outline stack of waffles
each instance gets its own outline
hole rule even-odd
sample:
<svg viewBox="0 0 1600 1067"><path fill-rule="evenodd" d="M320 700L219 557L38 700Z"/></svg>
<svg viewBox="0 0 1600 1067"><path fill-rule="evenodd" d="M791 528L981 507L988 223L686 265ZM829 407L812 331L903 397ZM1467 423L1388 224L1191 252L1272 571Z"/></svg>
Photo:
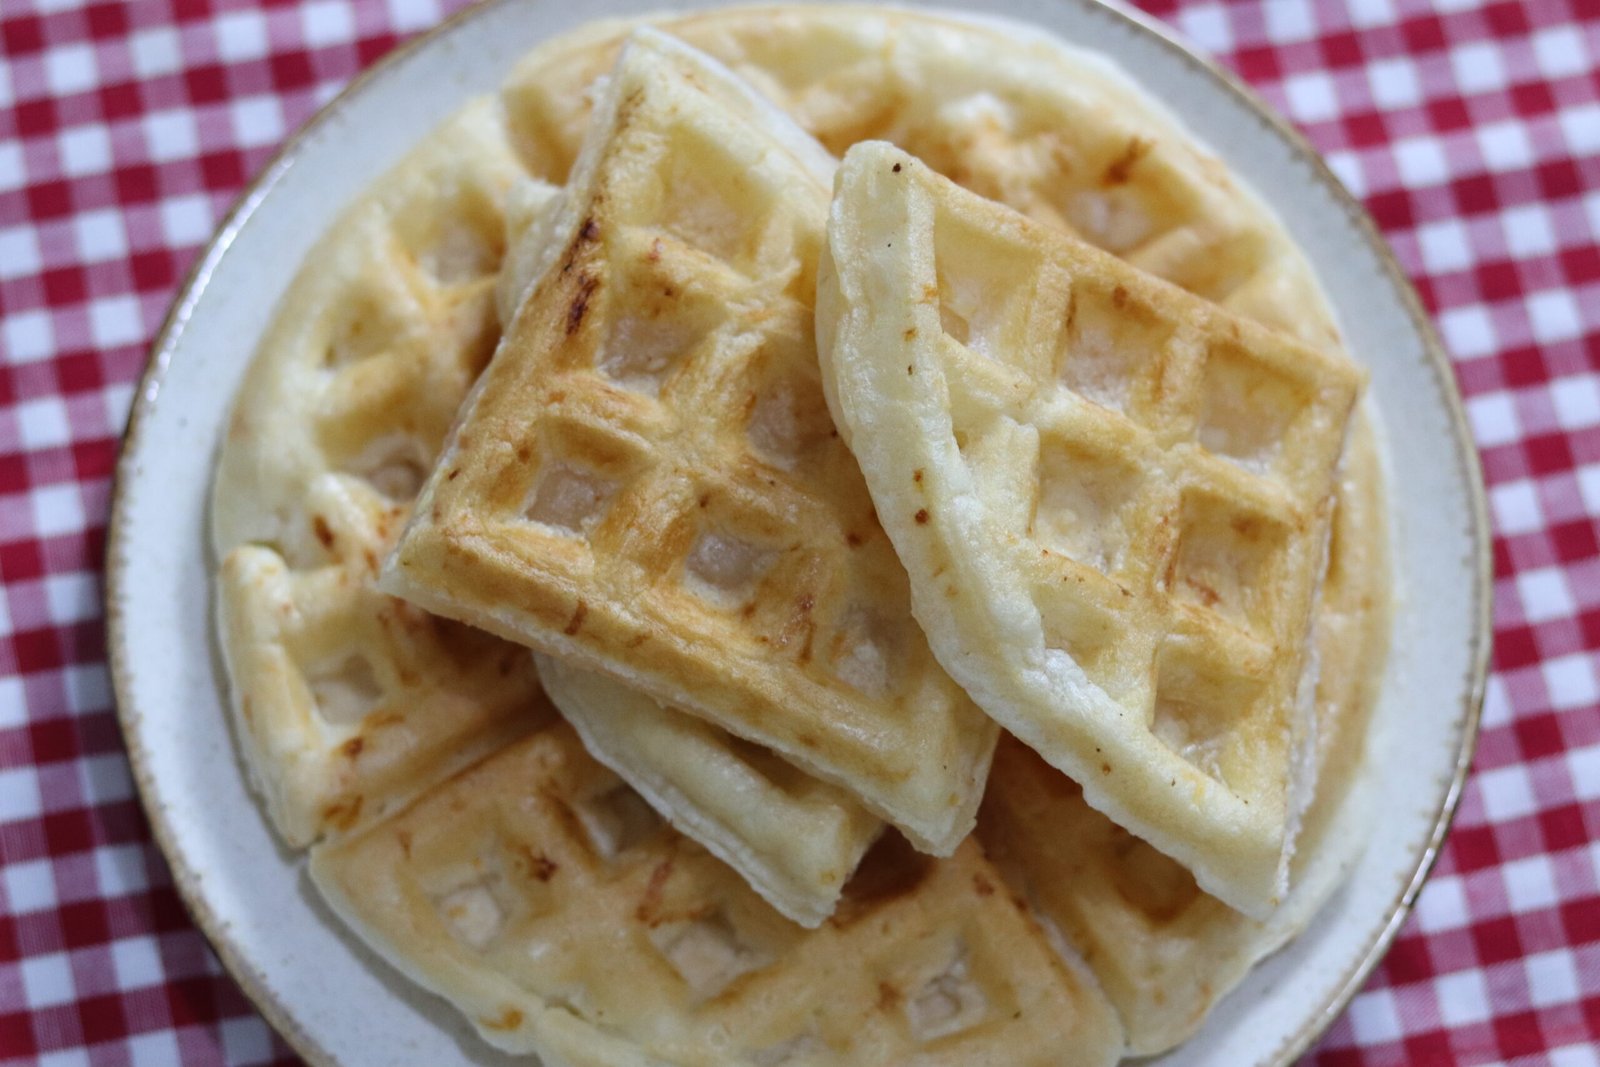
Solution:
<svg viewBox="0 0 1600 1067"><path fill-rule="evenodd" d="M1108 1064L1182 1043L1253 964L1304 928L1355 858L1349 800L1387 641L1382 493L1361 384L1306 262L1265 208L1158 107L1102 61L1016 29L918 14L832 7L746 9L586 27L536 50L497 97L475 102L414 150L329 230L284 297L239 393L213 490L220 624L241 755L268 816L335 912L391 965L460 1008L490 1044L557 1064Z"/></svg>

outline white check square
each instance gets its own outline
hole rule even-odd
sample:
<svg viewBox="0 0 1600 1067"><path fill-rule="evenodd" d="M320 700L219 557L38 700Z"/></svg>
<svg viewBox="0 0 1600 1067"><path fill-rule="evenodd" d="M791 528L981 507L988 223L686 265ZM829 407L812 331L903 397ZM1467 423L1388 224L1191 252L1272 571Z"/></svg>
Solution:
<svg viewBox="0 0 1600 1067"><path fill-rule="evenodd" d="M1381 989L1359 995L1350 1004L1349 1017L1357 1039L1362 1044L1382 1044L1398 1040L1404 1032L1399 1019L1393 994L1387 990Z"/></svg>
<svg viewBox="0 0 1600 1067"><path fill-rule="evenodd" d="M71 431L66 406L58 396L50 395L19 403L14 409L22 445L25 449L38 450L63 446L71 441Z"/></svg>
<svg viewBox="0 0 1600 1067"><path fill-rule="evenodd" d="M54 333L49 313L43 310L26 310L7 315L0 323L9 357L12 362L31 362L53 355L55 343Z"/></svg>
<svg viewBox="0 0 1600 1067"><path fill-rule="evenodd" d="M1549 289L1527 296L1526 303L1534 338L1541 343L1548 343L1576 338L1582 333L1582 319L1576 302L1571 293L1564 290Z"/></svg>
<svg viewBox="0 0 1600 1067"><path fill-rule="evenodd" d="M1491 447L1516 441L1522 437L1522 429L1511 396L1504 393L1495 393L1471 398L1466 404L1475 439L1481 447Z"/></svg>
<svg viewBox="0 0 1600 1067"><path fill-rule="evenodd" d="M89 321L91 337L98 348L107 349L138 342L143 342L146 338L137 298L130 294L95 300L89 307Z"/></svg>
<svg viewBox="0 0 1600 1067"><path fill-rule="evenodd" d="M80 490L76 484L57 484L36 489L31 493L37 532L41 538L82 531L87 524Z"/></svg>
<svg viewBox="0 0 1600 1067"><path fill-rule="evenodd" d="M1472 42L1453 49L1449 55L1458 90L1464 94L1474 94L1503 89L1507 83L1499 49L1494 45L1484 42Z"/></svg>
<svg viewBox="0 0 1600 1067"><path fill-rule="evenodd" d="M260 12L251 10L225 12L217 17L214 24L217 41L219 58L226 62L238 62L256 59L266 55L269 49L269 37L266 19Z"/></svg>
<svg viewBox="0 0 1600 1067"><path fill-rule="evenodd" d="M302 19L306 42L309 47L321 47L351 41L356 33L350 6L333 0L320 0L303 6Z"/></svg>
<svg viewBox="0 0 1600 1067"><path fill-rule="evenodd" d="M1501 875L1505 884L1511 910L1519 913L1553 906L1559 898L1550 861L1545 855L1536 855L1508 862L1501 868Z"/></svg>
<svg viewBox="0 0 1600 1067"><path fill-rule="evenodd" d="M1414 63L1407 56L1374 60L1367 66L1367 74L1371 85L1374 102L1381 107L1392 109L1416 106L1421 101L1421 91Z"/></svg>
<svg viewBox="0 0 1600 1067"><path fill-rule="evenodd" d="M1465 896L1463 880L1456 876L1436 876L1427 882L1419 899L1416 910L1416 921L1421 930L1431 933L1460 929L1469 923L1469 911Z"/></svg>
<svg viewBox="0 0 1600 1067"><path fill-rule="evenodd" d="M1543 28L1532 35L1531 42L1540 71L1548 78L1554 79L1583 74L1589 67L1586 48L1580 31L1574 26L1562 25Z"/></svg>
<svg viewBox="0 0 1600 1067"><path fill-rule="evenodd" d="M1549 254L1555 250L1556 244L1549 212L1540 204L1526 204L1508 208L1501 213L1501 222L1506 234L1508 251L1515 257L1525 258Z"/></svg>
<svg viewBox="0 0 1600 1067"><path fill-rule="evenodd" d="M1558 423L1565 429L1574 430L1586 428L1600 423L1600 383L1592 374L1555 379L1549 386Z"/></svg>
<svg viewBox="0 0 1600 1067"><path fill-rule="evenodd" d="M1516 576L1515 582L1525 617L1529 622L1538 623L1571 616L1577 610L1568 585L1567 574L1562 568L1547 567L1523 572Z"/></svg>
<svg viewBox="0 0 1600 1067"><path fill-rule="evenodd" d="M118 986L125 991L157 985L163 981L164 973L155 937L133 937L114 941L111 945L111 956Z"/></svg>
<svg viewBox="0 0 1600 1067"><path fill-rule="evenodd" d="M35 230L30 226L24 225L0 230L0 279L22 278L36 273L43 266Z"/></svg>
<svg viewBox="0 0 1600 1067"><path fill-rule="evenodd" d="M1524 962L1529 984L1530 1003L1536 1008L1573 1003L1579 999L1580 985L1571 951L1564 947L1528 956Z"/></svg>
<svg viewBox="0 0 1600 1067"><path fill-rule="evenodd" d="M97 83L97 67L93 48L88 43L51 46L44 55L46 80L51 93L59 98L92 89Z"/></svg>
<svg viewBox="0 0 1600 1067"><path fill-rule="evenodd" d="M64 951L24 957L18 965L21 977L27 1007L33 1011L75 1001L77 993L68 955Z"/></svg>
<svg viewBox="0 0 1600 1067"><path fill-rule="evenodd" d="M17 915L54 907L58 903L52 863L48 858L10 864L0 870L0 879L3 883L10 914Z"/></svg>
<svg viewBox="0 0 1600 1067"><path fill-rule="evenodd" d="M72 220L78 251L82 261L88 263L125 259L129 248L121 212L108 208L81 213Z"/></svg>
<svg viewBox="0 0 1600 1067"><path fill-rule="evenodd" d="M137 31L129 40L129 47L135 72L139 77L147 79L171 73L179 69L181 65L181 48L177 32L168 26Z"/></svg>
<svg viewBox="0 0 1600 1067"><path fill-rule="evenodd" d="M101 895L109 899L144 892L150 884L143 850L135 845L99 847L93 852L97 881Z"/></svg>
<svg viewBox="0 0 1600 1067"><path fill-rule="evenodd" d="M1529 816L1538 810L1527 768L1514 764L1477 773L1477 782L1489 822L1502 823Z"/></svg>
<svg viewBox="0 0 1600 1067"><path fill-rule="evenodd" d="M1483 1022L1491 1017L1488 993L1482 971L1469 970L1439 976L1435 981L1435 990L1438 1000L1441 1021L1448 1026L1454 1027Z"/></svg>
<svg viewBox="0 0 1600 1067"><path fill-rule="evenodd" d="M1503 535L1509 536L1533 532L1545 526L1534 484L1530 480L1523 479L1494 486L1488 491L1496 530Z"/></svg>
<svg viewBox="0 0 1600 1067"><path fill-rule="evenodd" d="M112 150L107 127L96 124L87 124L63 131L57 138L57 145L62 157L63 169L67 175L75 177L105 172L110 166L112 161Z"/></svg>

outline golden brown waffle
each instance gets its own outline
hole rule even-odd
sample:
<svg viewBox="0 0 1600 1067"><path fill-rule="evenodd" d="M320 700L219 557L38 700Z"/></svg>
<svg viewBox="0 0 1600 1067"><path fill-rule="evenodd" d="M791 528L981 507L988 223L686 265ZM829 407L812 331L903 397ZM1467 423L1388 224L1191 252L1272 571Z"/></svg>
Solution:
<svg viewBox="0 0 1600 1067"><path fill-rule="evenodd" d="M519 171L493 104L482 101L426 140L324 238L285 297L239 392L213 489L213 545L219 559L219 635L228 666L240 750L277 830L293 846L370 818L527 729L538 682L529 656L522 650L381 595L373 588L379 560L392 548L424 472L437 453L458 403L492 352L498 333L491 299L503 248L501 203Z"/></svg>
<svg viewBox="0 0 1600 1067"><path fill-rule="evenodd" d="M536 657L547 694L598 760L616 772L680 830L739 872L761 896L794 922L814 928L832 914L845 883L884 826L843 791L812 778L765 749L744 742L702 720L663 705L604 676L575 669L549 657Z"/></svg>
<svg viewBox="0 0 1600 1067"><path fill-rule="evenodd" d="M1304 257L1266 208L1152 98L1107 61L1021 23L832 4L745 7L660 17L654 24L728 65L838 156L859 140L891 140L967 188L1083 238L1229 309L1325 348L1339 343L1330 310ZM628 23L598 22L536 50L517 68L503 94L517 149L533 174L564 182L587 127L593 97L585 91L611 67Z"/></svg>
<svg viewBox="0 0 1600 1067"><path fill-rule="evenodd" d="M679 829L737 870L767 901L792 920L813 928L832 913L844 883L883 826L843 791L800 772L772 753L598 674L575 669L550 657L536 657L545 690L593 755L618 774ZM543 183L531 180L512 190L506 218L508 248L496 296L503 322L509 323L527 290L562 247L554 243L551 223L556 213L542 196Z"/></svg>
<svg viewBox="0 0 1600 1067"><path fill-rule="evenodd" d="M623 53L563 201L564 251L532 289L464 411L381 582L387 592L598 671L758 744L851 793L929 852L947 855L971 828L997 731L935 662L909 610L904 573L879 525L853 458L834 432L817 377L811 301L832 159L721 66L656 33L640 33Z"/></svg>
<svg viewBox="0 0 1600 1067"><path fill-rule="evenodd" d="M1254 963L1300 932L1339 884L1359 853L1365 836L1346 819L1345 800L1364 753L1365 724L1386 654L1388 575L1380 476L1369 431L1354 434L1342 483L1316 629L1316 650L1322 668L1316 698L1318 777L1315 798L1306 816L1288 898L1265 923L1252 920L1201 891L1188 871L1088 807L1078 786L1013 738L1002 739L980 822L980 837L1005 869L1088 962L1124 1021L1131 1055L1154 1055L1190 1037L1220 998L1241 981Z"/></svg>
<svg viewBox="0 0 1600 1067"><path fill-rule="evenodd" d="M1306 649L1347 423L1363 379L1357 366L1237 318L1106 254L961 189L885 142L854 147L841 165L818 292L818 342L830 404L912 580L914 610L941 662L991 716L1083 786L1088 803L1190 868L1202 886L1234 907L1264 917L1284 893L1289 845L1311 781L1300 765L1314 684Z"/></svg>
<svg viewBox="0 0 1600 1067"><path fill-rule="evenodd" d="M1112 1064L1124 1047L1115 1014L1080 964L1066 965L971 840L944 861L919 855L893 834L870 853L833 918L811 932L783 920L725 866L660 822L643 801L586 753L568 727L558 726L512 745L378 827L315 848L311 876L337 912L395 965L463 1008L490 1042L513 1052L536 1052L548 1062L579 1065L846 1064Z"/></svg>

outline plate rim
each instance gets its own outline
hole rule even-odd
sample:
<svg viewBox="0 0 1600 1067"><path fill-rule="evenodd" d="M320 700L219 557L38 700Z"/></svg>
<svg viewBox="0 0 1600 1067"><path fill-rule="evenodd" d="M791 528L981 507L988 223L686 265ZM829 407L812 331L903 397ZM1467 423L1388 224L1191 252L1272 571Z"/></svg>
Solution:
<svg viewBox="0 0 1600 1067"><path fill-rule="evenodd" d="M145 417L154 409L175 348L219 261L247 222L320 131L370 85L463 24L509 4L541 2L545 0L479 0L390 50L356 75L284 140L247 184L188 269L152 341L144 369L139 373L113 473L103 566L107 656L116 715L129 758L136 794L185 910L251 1005L298 1055L316 1067L340 1067L339 1061L302 1027L232 941L226 924L211 908L200 879L178 847L162 806L155 802L127 657L122 603L127 590L125 569L126 503ZM1291 1064L1341 1015L1398 936L1436 862L1456 815L1478 741L1491 659L1493 582L1491 531L1482 466L1454 368L1416 289L1376 223L1303 133L1228 67L1185 41L1176 29L1118 0L1055 0L1095 10L1145 34L1175 60L1208 77L1281 142L1323 188L1382 265L1384 275L1416 333L1447 409L1455 454L1467 492L1474 611L1459 742L1451 775L1434 813L1432 827L1379 932L1337 982L1328 1001L1285 1038L1271 1060L1275 1067ZM751 0L749 7L812 3L816 0Z"/></svg>

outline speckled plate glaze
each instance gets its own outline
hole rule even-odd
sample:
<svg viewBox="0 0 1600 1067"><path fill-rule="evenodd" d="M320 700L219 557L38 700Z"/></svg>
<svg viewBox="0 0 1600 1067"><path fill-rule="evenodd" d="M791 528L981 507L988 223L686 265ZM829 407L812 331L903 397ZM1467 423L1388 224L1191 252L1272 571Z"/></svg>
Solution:
<svg viewBox="0 0 1600 1067"><path fill-rule="evenodd" d="M210 559L203 536L211 467L230 400L277 298L311 245L347 202L471 95L494 89L517 58L535 44L586 19L688 5L612 0L573 5L541 0L489 0L383 61L323 110L261 174L201 257L158 337L136 399L119 467L108 551L107 601L112 666L121 720L145 807L192 913L248 996L306 1059L315 1064L502 1062L446 1004L414 988L346 934L314 894L298 859L280 848L248 792L224 709L224 676L212 637ZM1392 660L1376 713L1365 796L1382 798L1383 810L1355 876L1303 936L1257 969L1171 1061L1235 1066L1290 1063L1332 1021L1382 955L1405 918L1437 853L1461 788L1475 738L1489 648L1488 530L1480 474L1449 365L1412 290L1371 222L1304 141L1231 77L1140 16L1088 0L997 0L982 7L1105 53L1131 72L1262 194L1313 258L1355 353L1371 370L1371 396L1386 429L1397 597ZM963 1L931 0L932 9L961 10Z"/></svg>

